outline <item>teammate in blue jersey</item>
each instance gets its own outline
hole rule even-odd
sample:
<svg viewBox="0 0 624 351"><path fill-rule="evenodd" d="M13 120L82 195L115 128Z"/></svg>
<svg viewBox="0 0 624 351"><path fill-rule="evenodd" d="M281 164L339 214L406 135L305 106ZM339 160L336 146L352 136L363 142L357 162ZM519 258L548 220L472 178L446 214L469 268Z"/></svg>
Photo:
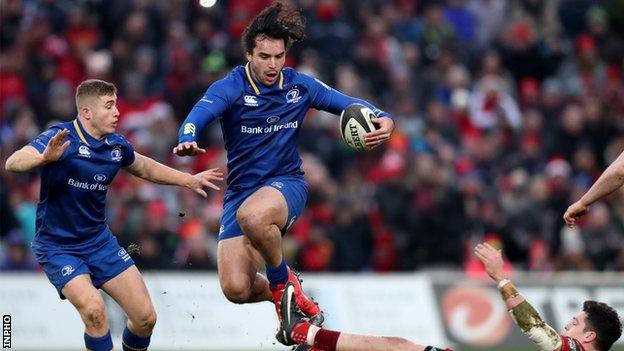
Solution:
<svg viewBox="0 0 624 351"><path fill-rule="evenodd" d="M196 142L199 134L209 123L218 119L223 133L228 162L227 190L225 194L218 249L218 267L220 283L224 295L232 302L243 303L273 301L278 310L285 283L292 282L296 291L296 300L300 309L317 323L321 324L323 316L318 306L303 293L296 274L286 266L282 251L282 236L302 212L307 198L307 186L301 170L302 161L297 151L299 131L307 111L311 108L328 111L338 115L344 108L353 103L364 104L376 113L373 121L380 127L366 136L365 141L372 148L389 139L395 125L388 114L361 100L347 96L331 88L317 79L284 66L286 52L291 43L303 40L305 36L304 18L299 12L278 2L262 11L243 32L243 45L247 61L245 65L234 68L230 74L211 85L189 113L179 132L179 143L172 151L179 156L192 156L206 152ZM258 272L262 258L266 265L266 278Z"/></svg>
<svg viewBox="0 0 624 351"><path fill-rule="evenodd" d="M106 223L105 208L107 190L118 171L122 167L134 175L156 183L184 186L203 196L207 196L204 186L219 190L211 181L222 180L221 173L214 169L193 175L172 169L136 152L124 137L115 133L118 117L116 89L114 85L100 80L88 80L81 83L76 89L76 101L78 116L75 120L55 125L8 158L4 167L9 171L26 172L41 167L41 188L36 221L36 234L32 247L37 259L62 299L68 299L77 309L85 325L84 339L87 350L110 351L113 346L106 316L104 302L97 289L101 288L116 301L129 317L123 335L123 350L147 350L152 330L156 321L156 314L144 282L130 255L118 243Z"/></svg>

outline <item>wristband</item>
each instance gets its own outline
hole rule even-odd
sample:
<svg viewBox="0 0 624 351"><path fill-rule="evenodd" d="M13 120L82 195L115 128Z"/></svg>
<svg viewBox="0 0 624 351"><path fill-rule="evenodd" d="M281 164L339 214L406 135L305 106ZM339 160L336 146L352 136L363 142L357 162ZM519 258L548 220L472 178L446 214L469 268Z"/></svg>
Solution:
<svg viewBox="0 0 624 351"><path fill-rule="evenodd" d="M512 282L508 279L502 279L498 284L498 289L501 290L503 286L507 285L505 284Z"/></svg>

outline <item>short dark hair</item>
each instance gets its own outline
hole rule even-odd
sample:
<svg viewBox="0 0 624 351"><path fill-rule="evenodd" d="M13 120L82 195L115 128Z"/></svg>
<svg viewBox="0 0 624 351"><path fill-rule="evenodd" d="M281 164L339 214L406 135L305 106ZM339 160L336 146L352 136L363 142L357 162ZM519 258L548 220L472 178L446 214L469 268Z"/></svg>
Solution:
<svg viewBox="0 0 624 351"><path fill-rule="evenodd" d="M80 83L76 89L76 103L79 98L87 96L93 96L97 97L102 96L109 96L114 94L118 91L114 84L102 80L96 79L89 79Z"/></svg>
<svg viewBox="0 0 624 351"><path fill-rule="evenodd" d="M595 345L598 350L603 351L609 350L614 343L619 339L622 333L622 324L616 311L611 307L605 303L589 300L584 302L583 310L586 314L586 324L585 331L594 331L596 335Z"/></svg>
<svg viewBox="0 0 624 351"><path fill-rule="evenodd" d="M256 38L263 35L275 39L283 39L286 50L294 42L302 41L305 37L305 20L300 11L290 7L280 2L276 2L262 11L253 20L245 29L242 36L242 44L246 53L252 53L256 45Z"/></svg>

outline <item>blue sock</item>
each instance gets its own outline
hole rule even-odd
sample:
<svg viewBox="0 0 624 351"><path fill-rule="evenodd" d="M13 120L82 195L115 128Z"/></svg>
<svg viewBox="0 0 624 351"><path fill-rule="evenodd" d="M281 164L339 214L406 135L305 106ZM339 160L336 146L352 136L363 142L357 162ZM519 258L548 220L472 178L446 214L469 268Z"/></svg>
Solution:
<svg viewBox="0 0 624 351"><path fill-rule="evenodd" d="M277 267L272 267L266 266L266 273L271 287L275 287L279 284L285 284L288 280L288 273L287 264L283 258L282 261Z"/></svg>
<svg viewBox="0 0 624 351"><path fill-rule="evenodd" d="M142 336L138 336L133 333L129 330L127 325L123 332L122 345L122 351L132 351L147 350L148 346L149 346L150 342L151 335L143 337Z"/></svg>
<svg viewBox="0 0 624 351"><path fill-rule="evenodd" d="M95 351L109 351L113 349L113 345L111 335L109 330L105 336L99 337L93 337L84 332L85 345L88 350Z"/></svg>

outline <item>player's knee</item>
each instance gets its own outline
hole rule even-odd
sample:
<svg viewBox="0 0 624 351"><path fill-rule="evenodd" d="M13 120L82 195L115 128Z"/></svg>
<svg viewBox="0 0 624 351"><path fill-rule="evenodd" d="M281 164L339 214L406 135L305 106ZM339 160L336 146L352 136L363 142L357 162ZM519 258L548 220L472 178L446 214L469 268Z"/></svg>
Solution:
<svg viewBox="0 0 624 351"><path fill-rule="evenodd" d="M242 304L248 302L250 297L251 291L251 287L249 283L241 281L230 281L222 284L222 289L223 293L228 300L233 303Z"/></svg>
<svg viewBox="0 0 624 351"><path fill-rule="evenodd" d="M237 212L236 216L238 224L246 235L251 235L259 229L263 224L263 220L262 215L243 208L240 208Z"/></svg>
<svg viewBox="0 0 624 351"><path fill-rule="evenodd" d="M100 329L106 325L106 321L105 306L103 300L99 299L95 299L88 302L83 308L81 312L85 323L88 326L95 329Z"/></svg>
<svg viewBox="0 0 624 351"><path fill-rule="evenodd" d="M152 306L151 308L147 309L140 314L135 322L135 324L141 329L145 331L151 331L154 327L156 323L157 319L157 315L155 310Z"/></svg>

